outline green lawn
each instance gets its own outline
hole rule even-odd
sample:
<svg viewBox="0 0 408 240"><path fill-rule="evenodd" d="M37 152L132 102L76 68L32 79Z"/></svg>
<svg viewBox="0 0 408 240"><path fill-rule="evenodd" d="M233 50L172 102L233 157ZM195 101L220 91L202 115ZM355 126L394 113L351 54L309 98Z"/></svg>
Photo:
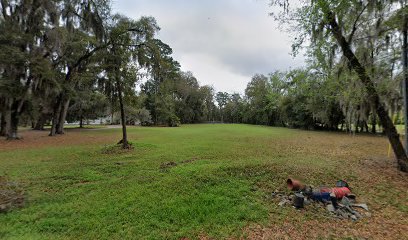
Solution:
<svg viewBox="0 0 408 240"><path fill-rule="evenodd" d="M382 137L359 136L355 137L345 134L315 132L245 125L188 125L178 128L129 128L129 136L135 147L134 151L117 154L104 154L105 145L117 142L120 138L120 129L82 130L68 131L67 135L58 138L73 137L91 140L85 144L73 142L60 146L44 144L13 149L6 148L0 152L0 174L19 182L25 187L28 201L25 207L0 215L0 239L171 239L208 237L217 239L245 237L252 234L247 231L248 227L278 225L294 217L303 222L327 219L323 215L312 212L299 212L290 208L279 208L274 200L269 197L273 190L285 190L285 180L290 176L299 177L313 184L332 184L340 178L348 180L358 195L365 195L364 200L384 215L396 212L404 220L407 216L406 189L399 181L380 178L374 165L370 170L361 167L364 160L382 158L387 155L387 141ZM368 183L362 181L377 181L378 185L373 189L367 189ZM366 194L372 193L385 196L379 200ZM383 204L387 205L386 210L376 207ZM365 220L364 226L370 227L370 220ZM101 137L103 143L92 143ZM401 220L391 218L393 224ZM405 188L404 196L398 191Z"/></svg>

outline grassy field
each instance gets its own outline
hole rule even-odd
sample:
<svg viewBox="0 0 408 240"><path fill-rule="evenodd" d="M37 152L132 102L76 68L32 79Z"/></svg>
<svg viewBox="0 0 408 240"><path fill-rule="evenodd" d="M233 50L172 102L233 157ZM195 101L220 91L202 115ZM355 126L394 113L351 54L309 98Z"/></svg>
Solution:
<svg viewBox="0 0 408 240"><path fill-rule="evenodd" d="M46 132L23 131L24 140L13 142L0 141L0 174L22 184L26 190L27 202L25 207L0 215L0 239L234 239L277 239L281 238L302 239L307 235L313 238L336 238L403 239L408 231L408 176L396 170L394 160L387 158L388 143L384 137L363 135L354 136L338 133L315 132L245 125L187 125L180 128L129 128L129 136L135 147L134 151L118 153L109 152L108 146L120 140L120 129L108 129L68 130L66 135L53 138L48 137ZM369 204L372 216L356 223L331 219L323 208L298 211L289 207L285 208L278 207L275 199L271 198L271 192L278 190L285 191L285 182L288 177L296 177L316 186L323 185L333 185L337 179L346 179L360 200Z"/></svg>

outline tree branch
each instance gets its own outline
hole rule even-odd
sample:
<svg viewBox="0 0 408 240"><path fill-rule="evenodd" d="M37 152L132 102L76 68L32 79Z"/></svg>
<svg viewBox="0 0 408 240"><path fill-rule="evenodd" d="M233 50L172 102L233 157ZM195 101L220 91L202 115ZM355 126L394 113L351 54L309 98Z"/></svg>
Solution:
<svg viewBox="0 0 408 240"><path fill-rule="evenodd" d="M357 24L360 18L366 9L368 5L369 4L366 4L361 11L354 22L353 26L352 31L349 36L348 38L348 42L351 42L354 35L357 29Z"/></svg>
<svg viewBox="0 0 408 240"><path fill-rule="evenodd" d="M74 69L78 67L82 62L93 56L93 54L100 50L105 48L110 45L110 42L108 42L106 43L101 45L94 48L93 50L89 51L85 54L80 57L72 67Z"/></svg>
<svg viewBox="0 0 408 240"><path fill-rule="evenodd" d="M8 4L7 0L1 0L0 3L1 3L2 13L5 20L7 20L9 17L7 14L6 8Z"/></svg>

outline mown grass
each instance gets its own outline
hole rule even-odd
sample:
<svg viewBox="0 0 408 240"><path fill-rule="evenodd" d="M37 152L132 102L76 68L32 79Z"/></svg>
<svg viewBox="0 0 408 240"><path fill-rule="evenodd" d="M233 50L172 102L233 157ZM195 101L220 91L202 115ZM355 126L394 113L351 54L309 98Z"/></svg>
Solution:
<svg viewBox="0 0 408 240"><path fill-rule="evenodd" d="M32 149L0 151L0 174L22 183L26 189L28 202L25 207L0 215L0 238L12 239L171 239L208 237L217 239L245 236L244 228L256 224L266 225L281 222L295 214L299 215L295 210L279 208L269 197L271 192L277 189L283 190L285 181L289 176L297 176L313 184L331 184L340 178L349 180L354 184L359 181L358 170L350 168L368 154L379 155L380 150L359 149L358 138L342 134L310 132L278 128L242 125L190 125L179 128L129 128L129 136L135 147L133 151L109 154L103 144L71 145ZM96 136L111 136L111 143L117 142L120 129L105 129L76 133L80 137L85 134ZM408 207L401 201L390 197L400 194L396 191L392 196L385 196L385 201L405 214ZM386 143L383 138L365 136L362 145L372 142L376 147L384 145L384 154L386 154ZM320 215L306 212L298 217L304 221L311 219L321 219ZM356 185L357 193L367 193L364 185ZM384 194L388 191L384 189L380 194ZM391 183L388 188L395 188Z"/></svg>

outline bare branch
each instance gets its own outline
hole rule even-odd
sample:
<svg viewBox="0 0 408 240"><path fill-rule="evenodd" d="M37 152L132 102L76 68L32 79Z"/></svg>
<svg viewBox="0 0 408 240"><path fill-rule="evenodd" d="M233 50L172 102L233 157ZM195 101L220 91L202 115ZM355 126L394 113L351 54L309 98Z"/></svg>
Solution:
<svg viewBox="0 0 408 240"><path fill-rule="evenodd" d="M367 3L363 8L361 12L359 14L354 22L352 32L350 34L348 38L348 42L350 43L351 42L354 35L357 29L357 24L360 18L366 9L368 5Z"/></svg>

